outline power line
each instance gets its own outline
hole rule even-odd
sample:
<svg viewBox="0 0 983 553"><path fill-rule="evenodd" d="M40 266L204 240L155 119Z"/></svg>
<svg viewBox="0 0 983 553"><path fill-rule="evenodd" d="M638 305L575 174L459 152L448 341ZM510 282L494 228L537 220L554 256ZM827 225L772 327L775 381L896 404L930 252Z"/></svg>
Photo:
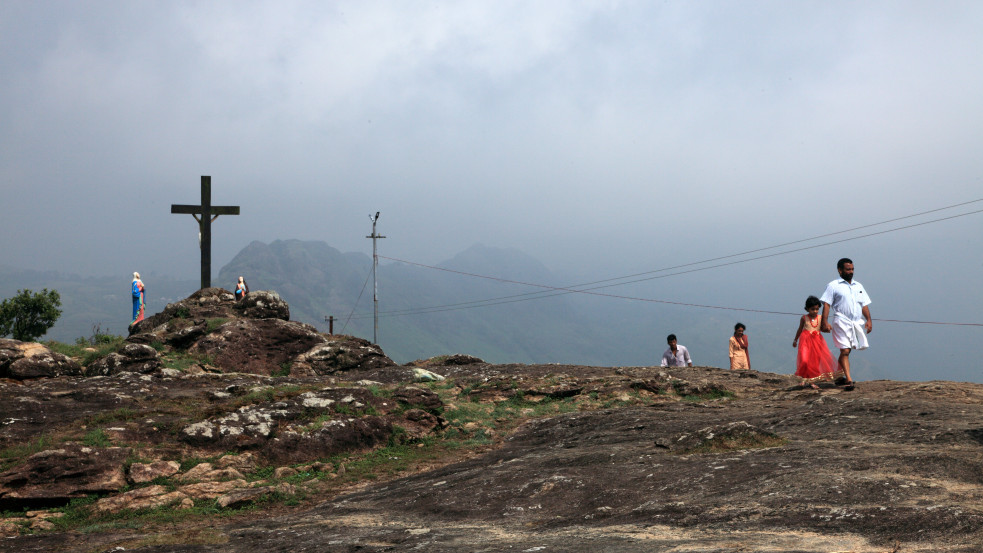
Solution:
<svg viewBox="0 0 983 553"><path fill-rule="evenodd" d="M615 281L707 263L812 240L897 221L982 201L983 199L971 201L866 225L852 229L825 234L772 246L680 265L624 276L595 281L566 287L555 287L480 275L431 266L390 257L384 257L391 260L433 269L504 282L544 288L545 290L478 300L448 304L426 308L416 308L398 311L385 312L389 315L398 314L412 314L418 311L440 308L463 306L483 307L483 304L495 305L499 303L512 303L497 301L514 298L537 299L554 296L548 292L559 290L563 293L572 293L637 282L696 271L684 271L661 276L617 283L602 287L582 288L588 286ZM884 233L893 231L981 212L972 212L880 232L826 243L775 254L701 268L696 270L703 270L790 253Z"/></svg>
<svg viewBox="0 0 983 553"><path fill-rule="evenodd" d="M692 266L809 241L919 216L983 201L979 199L845 230L781 244L691 263L568 287L558 287L482 275L427 265L395 258L379 256L395 261L431 269L502 282L544 288L540 291L445 305L385 312L384 316L397 316L432 313L498 305L545 298L568 293L583 293L605 297L697 307L772 314L797 315L795 313L695 304L595 292L593 290L684 274L794 253L838 243L894 232L983 212L983 209L885 230L766 255L661 275L598 286L593 285ZM923 324L948 324L966 326L983 326L979 323L959 323L882 319L878 321Z"/></svg>
<svg viewBox="0 0 983 553"><path fill-rule="evenodd" d="M554 287L471 274L438 267L432 267L412 262L384 256L379 256L391 260L449 272L512 283L545 288L553 290L568 290L568 293L578 292L577 288L632 278L640 276L693 266L769 250L869 228L976 203L983 202L983 198L973 200L878 222L848 229L783 243L703 260L619 277L615 277L566 287ZM981 210L971 212L917 224L826 243L813 246L818 247L913 227L981 212ZM449 305L462 305L530 295L545 294L546 290L501 297ZM808 248L802 248L773 255L779 255L801 251ZM650 279L640 279L613 285L634 283ZM721 267L729 264L721 264L710 267L705 267L698 270ZM741 262L762 259L770 256L764 256L740 261ZM664 276L672 276L694 271L686 271ZM586 288L590 290L597 288Z"/></svg>
<svg viewBox="0 0 983 553"><path fill-rule="evenodd" d="M353 307L349 314L341 331L341 334L344 334L346 328L353 317L354 310L356 309L361 297L364 292L366 286L369 279L372 275L371 271L367 275L366 279ZM358 319L363 317L354 317Z"/></svg>

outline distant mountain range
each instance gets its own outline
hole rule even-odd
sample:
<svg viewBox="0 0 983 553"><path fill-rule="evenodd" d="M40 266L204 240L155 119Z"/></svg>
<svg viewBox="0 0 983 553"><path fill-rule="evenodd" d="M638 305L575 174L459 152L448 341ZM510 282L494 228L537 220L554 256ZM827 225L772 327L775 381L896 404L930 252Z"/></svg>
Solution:
<svg viewBox="0 0 983 553"><path fill-rule="evenodd" d="M668 333L673 332L691 350L696 364L727 367L727 341L735 321L731 312L570 293L535 286L567 287L576 284L550 271L541 262L517 250L476 245L433 267L396 263L381 263L378 270L379 320L378 341L388 356L401 363L443 354L466 353L496 363L568 363L609 366L658 366ZM328 329L327 316L334 316L334 331L373 340L371 257L362 253L343 253L321 241L278 240L271 243L252 242L221 269L213 284L231 290L240 274L253 290L275 290L290 304L291 318L314 325L325 333ZM58 290L62 297L64 314L46 338L69 342L90 335L97 324L103 332L125 334L130 319L129 276L84 278L56 273L0 268L0 297L11 297L19 288ZM754 369L789 373L794 371L794 350L790 347L795 321L774 317L748 322ZM181 280L145 273L149 314L161 311L168 303L185 298L199 288L198 280Z"/></svg>
<svg viewBox="0 0 983 553"><path fill-rule="evenodd" d="M592 314L567 295L532 300L530 294L541 295L543 289L503 282L507 280L558 286L562 284L542 263L518 251L476 245L432 269L397 262L380 265L377 276L379 295L379 343L390 356L401 362L447 353L467 353L493 362L567 362L598 364L623 355L624 344L617 338L616 329L596 327ZM364 254L344 254L322 242L283 240L267 244L252 242L220 271L218 282L234 282L241 274L253 289L274 289L290 304L292 318L326 329L325 316L335 317L334 331L373 339L373 288L371 278L372 258Z"/></svg>
<svg viewBox="0 0 983 553"><path fill-rule="evenodd" d="M132 312L132 306L129 293L131 274L118 277L84 277L52 271L23 270L0 266L0 298L10 298L21 289L39 291L43 288L58 290L62 304L62 314L56 324L43 339L51 339L71 343L80 337L90 337L96 327L103 333L126 335ZM147 286L147 308L148 314L160 311L169 303L185 298L198 289L200 284L199 280L176 280L170 277L151 274L141 274Z"/></svg>
<svg viewBox="0 0 983 553"><path fill-rule="evenodd" d="M692 351L697 364L726 366L726 344L734 323L729 315L664 304L649 304L559 291L545 287L564 288L574 283L553 273L540 262L518 250L489 247L477 244L432 268L395 262L381 264L378 270L379 320L378 341L388 355L399 363L448 353L467 353L491 362L564 363L611 366L628 365L658 365L668 332L675 332ZM291 317L327 330L326 316L335 317L334 332L373 339L371 257L360 253L343 253L321 241L280 240L267 244L253 241L220 271L217 281L231 284L243 275L251 288L275 290L291 305ZM788 352L760 348L752 354L763 370L778 370Z"/></svg>

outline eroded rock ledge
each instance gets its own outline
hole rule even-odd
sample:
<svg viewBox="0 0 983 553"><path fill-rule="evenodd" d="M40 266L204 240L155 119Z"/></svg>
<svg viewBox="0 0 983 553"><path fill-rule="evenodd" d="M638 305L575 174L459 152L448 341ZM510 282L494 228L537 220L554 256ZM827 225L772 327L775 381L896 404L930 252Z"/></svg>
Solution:
<svg viewBox="0 0 983 553"><path fill-rule="evenodd" d="M39 552L116 550L183 553L298 551L535 551L596 552L686 551L911 552L979 553L983 530L983 385L945 382L863 382L851 393L827 384L819 391L802 388L793 376L712 368L588 367L569 365L496 365L456 353L397 367L378 347L356 338L323 335L291 320L274 295L256 294L256 305L237 306L225 290L209 288L141 323L120 350L78 369L33 345L0 341L0 446L5 451L0 480L1 550ZM342 459L346 453L371 452L397 440L417 446L450 433L487 441L484 450L340 495L324 494L325 484L356 472ZM207 540L191 532L181 539L161 529L87 533L61 532L58 506L84 497L92 511L110 516L136 509L229 509L257 505L256 516L208 521ZM9 369L31 351L36 358L51 358L49 369ZM272 498L315 497L304 508L286 509ZM469 420L467 413L486 407L494 421ZM562 415L541 416L538 407L563 406Z"/></svg>

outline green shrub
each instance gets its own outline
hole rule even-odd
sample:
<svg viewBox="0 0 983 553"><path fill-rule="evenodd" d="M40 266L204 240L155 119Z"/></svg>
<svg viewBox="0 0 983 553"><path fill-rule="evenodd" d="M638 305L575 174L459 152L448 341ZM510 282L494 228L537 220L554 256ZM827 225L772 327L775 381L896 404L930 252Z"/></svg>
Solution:
<svg viewBox="0 0 983 553"><path fill-rule="evenodd" d="M397 425L393 425L392 432L389 437L388 443L388 447L394 447L402 445L408 440L408 432L402 427Z"/></svg>
<svg viewBox="0 0 983 553"><path fill-rule="evenodd" d="M284 377L289 376L292 367L292 363L290 361L286 361L279 364L280 369L272 372L270 376L279 377Z"/></svg>
<svg viewBox="0 0 983 553"><path fill-rule="evenodd" d="M108 329L102 329L100 322L92 326L92 333L88 338L84 337L80 337L76 339L76 345L83 346L97 346L102 344L115 342L122 337L115 335L109 333Z"/></svg>
<svg viewBox="0 0 983 553"><path fill-rule="evenodd" d="M56 290L49 291L45 288L39 294L27 289L17 291L17 295L0 303L0 336L12 335L15 340L30 342L44 335L55 323L62 313L60 296Z"/></svg>

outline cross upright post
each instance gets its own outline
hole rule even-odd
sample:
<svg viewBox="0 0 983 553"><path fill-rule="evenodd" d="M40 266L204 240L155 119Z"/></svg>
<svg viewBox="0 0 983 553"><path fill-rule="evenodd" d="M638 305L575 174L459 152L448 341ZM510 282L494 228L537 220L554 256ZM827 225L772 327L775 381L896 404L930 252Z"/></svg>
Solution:
<svg viewBox="0 0 983 553"><path fill-rule="evenodd" d="M211 222L220 215L240 215L240 206L211 206L211 176L201 176L201 205L172 204L170 213L187 214L192 214L199 224L199 242L201 253L201 289L210 287L211 263Z"/></svg>

